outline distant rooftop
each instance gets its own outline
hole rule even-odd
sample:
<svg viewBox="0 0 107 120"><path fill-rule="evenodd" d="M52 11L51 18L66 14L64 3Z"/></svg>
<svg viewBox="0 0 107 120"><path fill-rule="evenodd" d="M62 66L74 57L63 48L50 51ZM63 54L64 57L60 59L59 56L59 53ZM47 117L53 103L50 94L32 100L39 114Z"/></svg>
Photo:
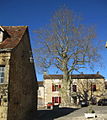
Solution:
<svg viewBox="0 0 107 120"><path fill-rule="evenodd" d="M104 79L104 77L102 75L98 74L72 74L74 75L70 75L72 79ZM44 78L45 79L63 79L63 75L53 75L55 74L51 75L46 75L45 73Z"/></svg>
<svg viewBox="0 0 107 120"><path fill-rule="evenodd" d="M38 81L38 86L43 86L43 81Z"/></svg>

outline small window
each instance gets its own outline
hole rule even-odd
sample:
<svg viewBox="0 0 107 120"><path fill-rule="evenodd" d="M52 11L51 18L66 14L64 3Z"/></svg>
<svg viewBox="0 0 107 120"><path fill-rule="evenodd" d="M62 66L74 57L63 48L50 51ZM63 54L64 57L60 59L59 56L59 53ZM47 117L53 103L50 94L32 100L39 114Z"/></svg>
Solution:
<svg viewBox="0 0 107 120"><path fill-rule="evenodd" d="M52 91L59 91L59 90L61 87L61 85L56 85L52 84Z"/></svg>
<svg viewBox="0 0 107 120"><path fill-rule="evenodd" d="M72 87L73 92L77 92L77 87L78 86L74 85Z"/></svg>
<svg viewBox="0 0 107 120"><path fill-rule="evenodd" d="M0 42L4 41L3 40L3 31L0 30Z"/></svg>
<svg viewBox="0 0 107 120"><path fill-rule="evenodd" d="M53 102L58 103L58 97L53 98L56 100Z"/></svg>
<svg viewBox="0 0 107 120"><path fill-rule="evenodd" d="M105 89L107 89L107 83L105 83Z"/></svg>
<svg viewBox="0 0 107 120"><path fill-rule="evenodd" d="M4 78L5 66L0 66L0 83L3 83L4 82Z"/></svg>
<svg viewBox="0 0 107 120"><path fill-rule="evenodd" d="M61 97L52 97L52 103L61 103Z"/></svg>
<svg viewBox="0 0 107 120"><path fill-rule="evenodd" d="M91 89L92 91L96 91L96 85L92 85Z"/></svg>
<svg viewBox="0 0 107 120"><path fill-rule="evenodd" d="M57 85L55 85L55 91L58 91L59 90L59 86Z"/></svg>

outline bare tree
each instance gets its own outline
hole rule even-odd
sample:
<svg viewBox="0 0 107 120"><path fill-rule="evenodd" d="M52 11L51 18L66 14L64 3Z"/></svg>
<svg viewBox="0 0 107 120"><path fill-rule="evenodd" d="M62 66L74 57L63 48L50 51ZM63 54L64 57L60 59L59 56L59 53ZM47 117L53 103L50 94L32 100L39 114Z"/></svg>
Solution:
<svg viewBox="0 0 107 120"><path fill-rule="evenodd" d="M63 7L56 11L51 20L50 24L45 28L40 29L35 31L37 35L38 39L39 38L37 42L40 44L38 45L37 43L36 50L36 54L35 54L37 59L36 60L37 64L45 70L49 68L52 64L53 65L63 73L62 88L61 87L62 95L62 101L63 105L71 104L70 103L70 84L71 82L69 78L70 73L74 71L74 70L79 71L80 68L84 68L87 64L91 66L93 62L95 62L97 61L99 56L97 52L97 47L94 45L95 41L96 34L93 28L94 27L86 27L82 24L80 24L80 17L75 15L70 9Z"/></svg>

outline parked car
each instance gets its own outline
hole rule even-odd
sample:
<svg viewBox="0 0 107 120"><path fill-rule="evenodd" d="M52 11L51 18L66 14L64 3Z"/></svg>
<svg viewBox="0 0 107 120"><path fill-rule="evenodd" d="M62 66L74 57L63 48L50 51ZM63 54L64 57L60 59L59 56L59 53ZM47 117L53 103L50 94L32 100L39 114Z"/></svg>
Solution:
<svg viewBox="0 0 107 120"><path fill-rule="evenodd" d="M89 105L90 104L86 101L81 101L80 103L81 107L85 107Z"/></svg>
<svg viewBox="0 0 107 120"><path fill-rule="evenodd" d="M101 99L98 101L98 105L100 106L103 105L101 106L106 105L107 105L107 99Z"/></svg>
<svg viewBox="0 0 107 120"><path fill-rule="evenodd" d="M90 103L90 105L96 105L98 103L96 101L92 100Z"/></svg>
<svg viewBox="0 0 107 120"><path fill-rule="evenodd" d="M48 102L47 104L47 108L50 109L52 109L54 105L52 102Z"/></svg>

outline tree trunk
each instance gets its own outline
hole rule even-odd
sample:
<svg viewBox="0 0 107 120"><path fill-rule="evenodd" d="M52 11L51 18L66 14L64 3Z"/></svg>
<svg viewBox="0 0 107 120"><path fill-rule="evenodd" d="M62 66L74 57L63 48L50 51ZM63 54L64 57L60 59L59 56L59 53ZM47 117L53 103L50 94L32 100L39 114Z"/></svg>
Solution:
<svg viewBox="0 0 107 120"><path fill-rule="evenodd" d="M69 74L67 70L65 70L64 72L63 70L63 74L62 87L61 93L62 99L62 106L66 106L64 107L70 106L71 102L70 91L70 83Z"/></svg>

